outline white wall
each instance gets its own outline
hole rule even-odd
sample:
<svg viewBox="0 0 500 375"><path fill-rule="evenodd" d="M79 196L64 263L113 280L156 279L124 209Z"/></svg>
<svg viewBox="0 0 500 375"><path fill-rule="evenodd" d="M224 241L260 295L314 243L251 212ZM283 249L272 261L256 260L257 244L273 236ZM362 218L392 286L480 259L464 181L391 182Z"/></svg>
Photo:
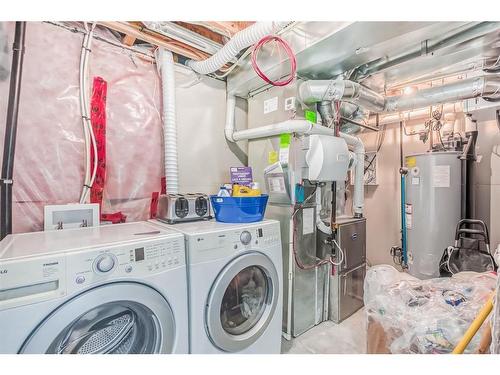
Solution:
<svg viewBox="0 0 500 375"><path fill-rule="evenodd" d="M192 83L197 81L197 76L189 70L176 66L176 95L177 113L179 178L180 192L190 192L217 193L219 187L224 183L229 181L229 167L242 165L238 159L230 150L226 142L224 132L226 105L226 87L225 82L203 76L198 83ZM246 102L238 102L236 113L236 125L238 129L246 129ZM246 153L246 145L242 144L244 150Z"/></svg>
<svg viewBox="0 0 500 375"><path fill-rule="evenodd" d="M375 264L392 264L392 258L389 253L391 246L400 245L400 179L398 171L400 163L399 152L399 123L387 126L385 139L378 155L378 186L367 186L365 194L365 214L367 218L367 256L370 263ZM476 217L485 220L489 227L492 246L496 246L500 241L500 133L495 120L495 112L492 108L473 114L478 121L478 127L479 133L477 145L477 151L482 157L475 170L476 198ZM411 137L405 136L403 140L404 154L424 152L428 149L428 144L423 144L416 135ZM368 132L359 136L364 140L367 151L375 150L376 132ZM415 129L421 128L423 124L415 123L408 128Z"/></svg>

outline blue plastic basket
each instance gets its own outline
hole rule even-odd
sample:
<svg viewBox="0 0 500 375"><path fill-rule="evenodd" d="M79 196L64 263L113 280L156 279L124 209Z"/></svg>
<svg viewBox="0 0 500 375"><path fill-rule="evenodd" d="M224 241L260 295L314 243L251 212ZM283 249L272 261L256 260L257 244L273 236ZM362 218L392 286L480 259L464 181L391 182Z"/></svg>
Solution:
<svg viewBox="0 0 500 375"><path fill-rule="evenodd" d="M212 205L215 215L216 220L220 222L233 223L244 223L257 222L263 220L268 199L268 195L264 194L258 197L220 197L216 195L210 196Z"/></svg>

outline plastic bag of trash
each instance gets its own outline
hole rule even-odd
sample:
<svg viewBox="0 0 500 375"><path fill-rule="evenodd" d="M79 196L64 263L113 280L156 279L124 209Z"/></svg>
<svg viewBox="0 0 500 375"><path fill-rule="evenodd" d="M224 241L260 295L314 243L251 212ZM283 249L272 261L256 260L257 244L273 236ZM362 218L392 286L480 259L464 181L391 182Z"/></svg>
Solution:
<svg viewBox="0 0 500 375"><path fill-rule="evenodd" d="M373 266L366 274L364 301L369 324L376 325L378 329L369 330L369 335L384 335L383 339L369 336L369 353L371 346L373 352L402 353L450 353L459 341L495 287L496 275L492 273L460 273L450 278L441 278L426 280L419 280L390 266ZM475 352L482 337L478 333L465 352ZM386 347L378 348L370 345L370 341L381 343Z"/></svg>

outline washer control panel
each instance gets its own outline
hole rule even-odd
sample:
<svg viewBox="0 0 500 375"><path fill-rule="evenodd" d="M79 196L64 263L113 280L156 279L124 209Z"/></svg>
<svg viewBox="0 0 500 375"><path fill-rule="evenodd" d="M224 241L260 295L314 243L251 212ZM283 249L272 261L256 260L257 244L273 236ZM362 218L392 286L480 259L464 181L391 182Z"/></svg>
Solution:
<svg viewBox="0 0 500 375"><path fill-rule="evenodd" d="M248 245L251 243L252 237L252 236L250 232L246 230L244 230L240 235L240 240L243 245Z"/></svg>
<svg viewBox="0 0 500 375"><path fill-rule="evenodd" d="M93 251L89 250L79 252L69 253L66 264L69 287L78 288L110 278L129 277L138 277L161 272L185 265L184 241L183 236L179 235L173 238L145 240L138 243L111 246Z"/></svg>
<svg viewBox="0 0 500 375"><path fill-rule="evenodd" d="M93 265L94 271L99 274L104 274L113 271L116 266L118 262L116 256L112 253L106 253L100 255L94 260Z"/></svg>

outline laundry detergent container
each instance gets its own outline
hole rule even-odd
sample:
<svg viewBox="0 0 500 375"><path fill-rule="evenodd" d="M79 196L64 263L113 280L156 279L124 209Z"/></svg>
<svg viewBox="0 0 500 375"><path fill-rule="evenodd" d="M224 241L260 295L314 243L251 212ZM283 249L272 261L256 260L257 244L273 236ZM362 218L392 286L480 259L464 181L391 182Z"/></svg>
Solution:
<svg viewBox="0 0 500 375"><path fill-rule="evenodd" d="M264 194L258 197L222 197L215 195L210 196L216 220L220 222L233 223L245 223L261 221L263 219L268 199L268 195Z"/></svg>

